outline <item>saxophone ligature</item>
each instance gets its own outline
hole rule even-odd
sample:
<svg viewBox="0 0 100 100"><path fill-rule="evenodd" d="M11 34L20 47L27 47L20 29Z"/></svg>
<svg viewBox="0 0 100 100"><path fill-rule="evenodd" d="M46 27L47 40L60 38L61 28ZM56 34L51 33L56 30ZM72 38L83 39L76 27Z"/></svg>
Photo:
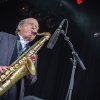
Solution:
<svg viewBox="0 0 100 100"><path fill-rule="evenodd" d="M44 33L40 33L36 34L39 36L43 36L41 39L34 44L26 51L14 62L10 65L9 69L8 69L3 73L0 75L0 96L1 96L9 89L19 80L25 76L29 74L36 75L36 70L34 64L31 59L32 56L37 53L44 44L50 37L51 36L49 32L42 32Z"/></svg>

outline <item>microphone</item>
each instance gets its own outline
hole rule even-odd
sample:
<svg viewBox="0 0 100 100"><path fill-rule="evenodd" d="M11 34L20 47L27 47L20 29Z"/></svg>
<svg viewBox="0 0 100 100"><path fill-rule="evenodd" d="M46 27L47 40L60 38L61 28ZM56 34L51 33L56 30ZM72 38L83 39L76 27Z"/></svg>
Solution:
<svg viewBox="0 0 100 100"><path fill-rule="evenodd" d="M47 45L47 48L52 49L53 49L54 46L61 32L61 29L65 21L65 19L63 19L59 26L53 34L49 41Z"/></svg>
<svg viewBox="0 0 100 100"><path fill-rule="evenodd" d="M94 36L95 38L100 36L100 33L94 33Z"/></svg>
<svg viewBox="0 0 100 100"><path fill-rule="evenodd" d="M59 29L61 29L66 19L63 19L58 28Z"/></svg>

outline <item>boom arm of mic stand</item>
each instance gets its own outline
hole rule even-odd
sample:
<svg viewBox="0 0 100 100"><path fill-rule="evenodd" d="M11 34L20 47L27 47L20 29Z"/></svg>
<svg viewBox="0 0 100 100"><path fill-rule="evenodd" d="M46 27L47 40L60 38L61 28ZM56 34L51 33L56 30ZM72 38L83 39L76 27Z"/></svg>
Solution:
<svg viewBox="0 0 100 100"><path fill-rule="evenodd" d="M86 71L86 68L83 63L82 61L75 50L73 46L73 45L69 39L69 37L67 37L65 32L63 30L62 34L64 35L64 39L67 41L72 51L72 53L75 57L78 62L84 71L85 69Z"/></svg>

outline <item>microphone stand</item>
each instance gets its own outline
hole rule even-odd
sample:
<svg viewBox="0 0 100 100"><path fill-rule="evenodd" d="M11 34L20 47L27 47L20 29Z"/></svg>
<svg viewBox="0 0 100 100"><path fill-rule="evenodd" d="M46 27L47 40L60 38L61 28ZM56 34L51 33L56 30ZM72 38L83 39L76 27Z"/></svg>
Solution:
<svg viewBox="0 0 100 100"><path fill-rule="evenodd" d="M82 69L85 70L86 70L86 69L82 61L79 57L73 46L73 45L69 39L69 37L67 37L65 31L64 33L63 29L61 33L64 35L64 38L68 43L70 47L70 48L72 51L73 58L70 58L71 62L72 62L73 66L71 74L71 77L68 90L67 94L65 98L65 100L71 100L72 91L73 91L74 82L74 78L75 72L77 65L77 63L79 63Z"/></svg>

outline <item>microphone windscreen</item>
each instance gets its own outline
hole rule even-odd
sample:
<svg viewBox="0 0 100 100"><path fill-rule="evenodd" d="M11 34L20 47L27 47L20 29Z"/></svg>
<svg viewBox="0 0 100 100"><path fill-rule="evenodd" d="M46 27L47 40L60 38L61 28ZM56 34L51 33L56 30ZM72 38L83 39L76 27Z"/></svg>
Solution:
<svg viewBox="0 0 100 100"><path fill-rule="evenodd" d="M99 37L100 35L100 33L94 33L93 37L94 36L95 37Z"/></svg>

